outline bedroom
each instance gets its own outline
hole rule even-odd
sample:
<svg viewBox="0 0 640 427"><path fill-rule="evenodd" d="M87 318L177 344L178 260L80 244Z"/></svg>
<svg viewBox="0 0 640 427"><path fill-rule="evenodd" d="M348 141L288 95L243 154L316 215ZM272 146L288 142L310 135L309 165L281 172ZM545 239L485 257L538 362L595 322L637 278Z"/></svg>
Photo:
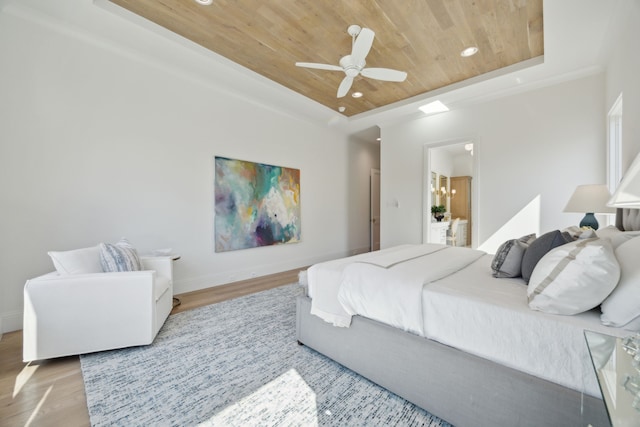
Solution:
<svg viewBox="0 0 640 427"><path fill-rule="evenodd" d="M475 98L474 103L449 113L405 122L381 124L381 148L277 106L299 100L291 94L279 95L274 88L258 85L250 95L236 93L234 83L221 70L214 82L207 77L211 67L222 67L178 43L158 36L85 1L70 14L71 2L0 1L0 46L2 54L1 166L3 186L3 280L0 286L0 321L3 333L21 329L22 291L25 280L52 269L46 251L82 247L126 236L143 250L172 246L183 256L175 268L176 293L296 268L368 249L368 199L361 196L371 168L382 168L382 246L419 242L422 235L422 164L424 145L471 137L477 144L480 185L476 242L486 242L486 251L522 230L501 228L525 208L533 206L535 222L526 223L524 232L537 232L575 224L581 216L561 212L576 185L604 181L606 170L606 115L619 93L624 93L624 117L637 117L640 112L639 58L633 49L639 30L631 23L638 19L638 2L618 1L608 27L591 29L602 36L602 46L594 47L594 60L575 72L503 97ZM212 161L216 154L300 168L302 172L303 242L296 245L215 255L212 249ZM631 119L624 121L623 167L627 166L640 149L640 124Z"/></svg>

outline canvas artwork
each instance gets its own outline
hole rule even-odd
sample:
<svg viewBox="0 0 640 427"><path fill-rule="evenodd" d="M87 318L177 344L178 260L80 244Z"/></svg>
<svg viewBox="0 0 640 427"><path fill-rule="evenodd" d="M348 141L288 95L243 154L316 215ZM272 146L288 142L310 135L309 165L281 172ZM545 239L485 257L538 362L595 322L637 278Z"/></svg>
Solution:
<svg viewBox="0 0 640 427"><path fill-rule="evenodd" d="M215 235L215 252L221 252L279 244L299 242L301 230L300 209L300 170L215 156L215 219L214 223Z"/></svg>

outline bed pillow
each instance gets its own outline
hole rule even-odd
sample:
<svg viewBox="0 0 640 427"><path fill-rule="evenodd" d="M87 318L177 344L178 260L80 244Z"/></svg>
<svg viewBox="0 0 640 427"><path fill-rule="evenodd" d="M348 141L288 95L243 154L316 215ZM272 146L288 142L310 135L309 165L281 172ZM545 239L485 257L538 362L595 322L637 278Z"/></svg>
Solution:
<svg viewBox="0 0 640 427"><path fill-rule="evenodd" d="M56 270L60 275L83 274L102 273L102 267L100 261L100 250L99 246L90 247L66 251L54 251L48 252Z"/></svg>
<svg viewBox="0 0 640 427"><path fill-rule="evenodd" d="M619 283L612 293L603 302L601 306L602 313L601 317L601 321L604 325L617 327L632 328L639 331L640 322L636 321L640 316L640 263L638 257L638 253L640 253L640 237L636 237L622 244L614 251L619 263L621 272Z"/></svg>
<svg viewBox="0 0 640 427"><path fill-rule="evenodd" d="M615 249L622 244L636 237L640 236L640 231L622 231L614 226L608 226L604 228L597 230L597 236L603 238L605 237L610 239L614 248Z"/></svg>
<svg viewBox="0 0 640 427"><path fill-rule="evenodd" d="M527 291L529 306L532 309L554 314L571 315L587 311L599 305L615 288L620 277L620 268L610 241L606 239L582 239L557 247L546 254L537 264L530 279Z"/></svg>
<svg viewBox="0 0 640 427"><path fill-rule="evenodd" d="M521 275L526 282L529 282L532 273L536 265L543 256L551 250L557 247L565 244L574 240L568 233L555 230L544 234L532 242L526 250L522 260L522 264Z"/></svg>
<svg viewBox="0 0 640 427"><path fill-rule="evenodd" d="M104 243L100 243L100 260L103 272L134 271L142 270L142 264L136 250L127 239L123 238L115 244Z"/></svg>
<svg viewBox="0 0 640 427"><path fill-rule="evenodd" d="M536 236L535 234L530 234L517 239L512 239L505 242L499 247L492 261L491 267L493 272L493 276L497 278L511 278L521 276L521 269L522 259L526 249Z"/></svg>

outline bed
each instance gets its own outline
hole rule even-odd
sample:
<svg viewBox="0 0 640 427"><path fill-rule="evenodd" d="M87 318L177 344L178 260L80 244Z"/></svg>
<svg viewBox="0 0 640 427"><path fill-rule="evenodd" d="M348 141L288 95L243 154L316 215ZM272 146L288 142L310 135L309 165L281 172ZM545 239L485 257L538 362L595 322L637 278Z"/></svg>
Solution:
<svg viewBox="0 0 640 427"><path fill-rule="evenodd" d="M529 308L526 283L520 278L494 278L491 269L494 256L470 249L428 245L404 245L375 252L317 264L308 269L307 293L297 299L297 338L299 342L325 355L457 427L472 426L610 426L582 332L589 330L617 336L631 335L628 328L602 325L600 306L574 315L549 314ZM627 231L640 229L640 222L635 211L619 212L618 229ZM415 276L429 257L438 269L429 268L422 280ZM383 285L392 282L393 294ZM388 312L382 310L385 306L394 307ZM595 238L584 241L603 241Z"/></svg>

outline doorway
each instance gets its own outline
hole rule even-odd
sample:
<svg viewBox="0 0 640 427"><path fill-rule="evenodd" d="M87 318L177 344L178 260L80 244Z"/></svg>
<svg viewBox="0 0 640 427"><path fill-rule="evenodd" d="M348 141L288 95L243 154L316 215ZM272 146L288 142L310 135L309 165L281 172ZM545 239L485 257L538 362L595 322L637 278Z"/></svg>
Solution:
<svg viewBox="0 0 640 427"><path fill-rule="evenodd" d="M380 169L371 169L370 176L370 251L375 251L380 249Z"/></svg>
<svg viewBox="0 0 640 427"><path fill-rule="evenodd" d="M476 247L477 225L476 221L477 203L477 154L477 144L471 140L457 140L424 145L423 214L423 243L445 243L459 246ZM438 206L442 205L445 210L444 219L439 214L437 220L432 213L433 205ZM454 219L459 219L456 223L456 230L450 229Z"/></svg>

